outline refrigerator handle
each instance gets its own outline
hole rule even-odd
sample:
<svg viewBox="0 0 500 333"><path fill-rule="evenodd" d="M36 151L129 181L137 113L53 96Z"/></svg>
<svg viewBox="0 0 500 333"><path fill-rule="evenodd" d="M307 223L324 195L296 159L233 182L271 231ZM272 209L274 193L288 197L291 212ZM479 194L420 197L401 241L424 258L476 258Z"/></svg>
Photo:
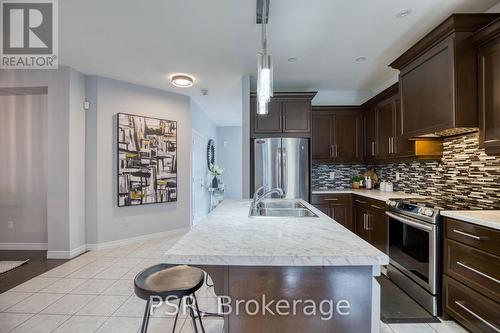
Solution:
<svg viewBox="0 0 500 333"><path fill-rule="evenodd" d="M287 159L287 155L286 148L282 148L282 170L283 168L282 174L283 172L282 182L281 186L280 186L284 193L285 198L287 194L286 191L286 190L288 186L288 172Z"/></svg>
<svg viewBox="0 0 500 333"><path fill-rule="evenodd" d="M279 148L276 150L277 156L277 161L276 165L277 171L277 187L281 188L282 174L281 166L282 164L282 159L281 148Z"/></svg>

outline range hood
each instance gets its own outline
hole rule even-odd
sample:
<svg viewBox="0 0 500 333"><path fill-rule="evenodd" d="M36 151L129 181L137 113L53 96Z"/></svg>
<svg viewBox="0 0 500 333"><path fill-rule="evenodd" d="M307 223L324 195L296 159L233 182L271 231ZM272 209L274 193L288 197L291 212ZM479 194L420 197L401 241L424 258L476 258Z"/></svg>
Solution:
<svg viewBox="0 0 500 333"><path fill-rule="evenodd" d="M471 133L477 132L479 129L476 127L459 127L455 128L451 128L431 133L412 137L411 136L410 140L430 139L437 138L443 138L461 135Z"/></svg>

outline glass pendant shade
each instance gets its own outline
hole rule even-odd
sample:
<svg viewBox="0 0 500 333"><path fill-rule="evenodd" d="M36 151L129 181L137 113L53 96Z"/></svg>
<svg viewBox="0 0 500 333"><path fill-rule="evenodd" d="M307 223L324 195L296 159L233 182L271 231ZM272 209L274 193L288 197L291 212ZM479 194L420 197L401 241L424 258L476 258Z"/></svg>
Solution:
<svg viewBox="0 0 500 333"><path fill-rule="evenodd" d="M259 53L258 56L257 81L257 90L258 110L258 114L267 114L267 105L259 107L259 105L267 104L270 100L273 94L273 71L272 67L271 56L265 53Z"/></svg>
<svg viewBox="0 0 500 333"><path fill-rule="evenodd" d="M257 102L257 114L260 115L264 115L268 114L268 102L267 102L263 100L262 101L258 99Z"/></svg>

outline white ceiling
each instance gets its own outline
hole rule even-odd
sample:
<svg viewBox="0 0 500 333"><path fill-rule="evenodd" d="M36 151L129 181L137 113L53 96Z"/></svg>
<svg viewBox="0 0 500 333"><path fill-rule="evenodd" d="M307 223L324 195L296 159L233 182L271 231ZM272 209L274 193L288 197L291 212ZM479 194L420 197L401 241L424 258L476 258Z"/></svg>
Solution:
<svg viewBox="0 0 500 333"><path fill-rule="evenodd" d="M255 24L255 0L64 0L59 2L60 32L60 62L88 74L101 75L191 96L218 126L241 125L241 81L243 76L256 74L256 53L260 44L260 26ZM274 62L275 91L319 90L314 104L354 104L362 102L394 81L398 73L389 68L388 64L450 14L454 12L483 12L498 2L497 0L270 0L269 46ZM173 87L168 79L174 73L187 73L195 78L195 86L185 89ZM396 19L396 13L403 8L412 8L411 16ZM357 56L367 56L367 61L360 63L353 61ZM207 97L200 94L203 87L209 90ZM291 63L286 60L290 57L297 57L298 61Z"/></svg>

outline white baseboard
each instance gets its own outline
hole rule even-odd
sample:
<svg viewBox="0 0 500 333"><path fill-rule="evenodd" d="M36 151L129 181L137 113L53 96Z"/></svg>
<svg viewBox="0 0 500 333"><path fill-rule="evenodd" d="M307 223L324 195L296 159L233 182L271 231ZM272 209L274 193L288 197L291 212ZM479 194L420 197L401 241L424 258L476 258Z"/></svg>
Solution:
<svg viewBox="0 0 500 333"><path fill-rule="evenodd" d="M46 243L0 243L0 250L47 250L48 248L48 244Z"/></svg>
<svg viewBox="0 0 500 333"><path fill-rule="evenodd" d="M88 245L84 244L70 251L47 251L47 259L71 259L87 251L87 246Z"/></svg>
<svg viewBox="0 0 500 333"><path fill-rule="evenodd" d="M158 238L172 236L170 237L181 235L186 233L191 228L187 227L188 228L181 228L155 233L143 235L135 237L106 242L94 244L87 244L87 250L92 251L108 249L125 245L139 241L141 241Z"/></svg>
<svg viewBox="0 0 500 333"><path fill-rule="evenodd" d="M169 237L179 236L189 231L189 228L179 228L161 232L143 235L135 237L112 241L94 244L85 244L69 251L53 251L51 250L47 251L47 259L71 259L83 253L88 250L93 251L113 248L140 241L164 237ZM0 250L47 250L48 247L47 243L0 243Z"/></svg>

